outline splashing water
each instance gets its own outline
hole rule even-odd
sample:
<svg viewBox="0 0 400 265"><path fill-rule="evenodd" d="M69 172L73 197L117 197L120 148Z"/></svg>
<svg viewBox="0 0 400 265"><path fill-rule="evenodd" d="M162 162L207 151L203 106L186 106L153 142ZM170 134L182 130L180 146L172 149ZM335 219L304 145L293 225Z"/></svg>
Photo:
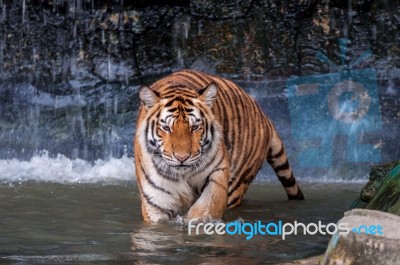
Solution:
<svg viewBox="0 0 400 265"><path fill-rule="evenodd" d="M0 182L7 183L11 183L29 181L38 181L60 183L65 184L88 183L99 183L115 184L133 180L135 171L133 162L133 158L125 155L121 158L112 158L106 161L99 159L92 163L81 159L70 159L60 153L54 157L50 156L47 151L42 151L40 154L33 157L28 161L22 161L17 159L5 160L0 160Z"/></svg>

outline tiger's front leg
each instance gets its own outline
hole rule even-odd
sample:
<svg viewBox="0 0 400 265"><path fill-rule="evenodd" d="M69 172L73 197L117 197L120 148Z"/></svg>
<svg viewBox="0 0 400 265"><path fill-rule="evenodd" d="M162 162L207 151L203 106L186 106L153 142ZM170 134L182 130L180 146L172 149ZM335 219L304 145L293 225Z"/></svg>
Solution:
<svg viewBox="0 0 400 265"><path fill-rule="evenodd" d="M202 187L202 192L200 196L197 200L191 207L188 212L185 219L188 221L190 220L199 221L205 221L211 219L221 219L227 206L228 194L228 181L230 174L229 165L227 161L218 167L214 169L208 177Z"/></svg>

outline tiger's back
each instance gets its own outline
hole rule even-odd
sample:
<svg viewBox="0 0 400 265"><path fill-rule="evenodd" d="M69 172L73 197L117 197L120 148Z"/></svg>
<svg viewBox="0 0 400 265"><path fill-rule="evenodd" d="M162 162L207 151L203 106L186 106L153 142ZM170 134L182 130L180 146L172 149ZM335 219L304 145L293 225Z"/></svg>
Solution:
<svg viewBox="0 0 400 265"><path fill-rule="evenodd" d="M218 88L217 96L212 107L212 113L214 114L216 123L221 124L223 141L229 159L230 173L227 192L228 196L227 208L231 208L239 205L249 185L260 169L264 161L267 160L275 171L279 179L282 183L287 193L289 199L304 199L300 189L299 189L288 162L281 139L275 129L271 122L264 114L253 98L252 98L234 83L228 80L196 71L184 70L172 74L154 83L150 88L158 94L160 98L176 96L177 92L184 98L186 94L179 89L188 89L199 92L211 83L215 83ZM144 114L142 108L139 114L138 122L144 122Z"/></svg>

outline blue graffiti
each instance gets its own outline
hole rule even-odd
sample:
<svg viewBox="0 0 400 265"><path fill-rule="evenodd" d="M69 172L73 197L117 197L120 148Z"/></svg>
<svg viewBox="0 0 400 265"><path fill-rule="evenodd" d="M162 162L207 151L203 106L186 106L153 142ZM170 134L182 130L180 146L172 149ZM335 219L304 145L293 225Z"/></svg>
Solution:
<svg viewBox="0 0 400 265"><path fill-rule="evenodd" d="M369 68L354 70L352 68L367 58L373 53L369 50L365 51L361 56L346 66L345 61L347 46L347 39L339 39L340 54L342 65L338 66L321 52L316 53L317 58L328 64L337 71L333 73L298 77L289 78L286 83L287 86L292 136L298 143L300 150L298 157L300 166L307 167L331 167L334 139L338 135L347 135L346 152L346 162L381 162L381 156L380 149L371 144L363 143L363 137L366 133L379 132L382 128L376 73L374 69Z"/></svg>

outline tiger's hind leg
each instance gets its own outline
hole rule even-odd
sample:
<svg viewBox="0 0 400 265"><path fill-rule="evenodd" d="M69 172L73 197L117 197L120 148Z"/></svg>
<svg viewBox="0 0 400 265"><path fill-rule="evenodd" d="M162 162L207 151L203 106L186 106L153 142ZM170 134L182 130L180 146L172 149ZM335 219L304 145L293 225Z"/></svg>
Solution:
<svg viewBox="0 0 400 265"><path fill-rule="evenodd" d="M283 143L276 131L275 131L271 140L271 143L268 151L267 160L270 165L274 169L275 173L282 184L288 196L289 200L304 200L304 196L296 181L286 155Z"/></svg>

